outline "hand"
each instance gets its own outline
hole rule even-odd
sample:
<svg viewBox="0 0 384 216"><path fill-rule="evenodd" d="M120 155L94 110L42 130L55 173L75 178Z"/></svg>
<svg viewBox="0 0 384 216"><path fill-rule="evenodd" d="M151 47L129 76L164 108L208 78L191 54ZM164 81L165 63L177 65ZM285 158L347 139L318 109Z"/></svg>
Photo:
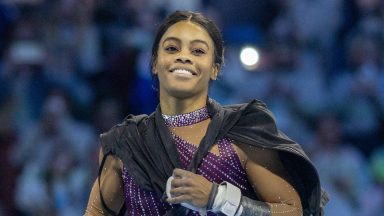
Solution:
<svg viewBox="0 0 384 216"><path fill-rule="evenodd" d="M205 209L207 205L209 197L212 187L212 183L204 177L185 170L179 169L175 169L173 172L174 179L172 180L170 193L172 198L168 198L167 201L172 204L188 203L199 209Z"/></svg>

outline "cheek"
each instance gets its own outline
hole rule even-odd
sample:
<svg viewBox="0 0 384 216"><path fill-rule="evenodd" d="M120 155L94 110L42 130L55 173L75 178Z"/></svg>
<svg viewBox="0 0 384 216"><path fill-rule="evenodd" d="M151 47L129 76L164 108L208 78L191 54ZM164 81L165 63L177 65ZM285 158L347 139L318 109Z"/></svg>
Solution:
<svg viewBox="0 0 384 216"><path fill-rule="evenodd" d="M204 73L204 76L208 78L211 78L212 74L214 74L214 68L211 63L212 62L207 62L206 64L202 65L201 64L201 69Z"/></svg>
<svg viewBox="0 0 384 216"><path fill-rule="evenodd" d="M167 62L162 58L158 58L157 61L155 68L155 72L158 74L165 70L165 69L167 66Z"/></svg>

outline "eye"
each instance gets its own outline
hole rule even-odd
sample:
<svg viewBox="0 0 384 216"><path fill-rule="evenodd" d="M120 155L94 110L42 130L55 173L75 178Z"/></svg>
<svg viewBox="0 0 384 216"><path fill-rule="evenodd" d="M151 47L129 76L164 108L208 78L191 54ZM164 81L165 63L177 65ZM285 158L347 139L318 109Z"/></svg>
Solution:
<svg viewBox="0 0 384 216"><path fill-rule="evenodd" d="M165 52L166 51L170 53L173 53L178 51L178 48L176 46L170 45L171 46L166 46L165 48Z"/></svg>
<svg viewBox="0 0 384 216"><path fill-rule="evenodd" d="M198 48L196 48L192 50L192 53L195 55L199 55L197 56L202 55L206 53L204 49Z"/></svg>

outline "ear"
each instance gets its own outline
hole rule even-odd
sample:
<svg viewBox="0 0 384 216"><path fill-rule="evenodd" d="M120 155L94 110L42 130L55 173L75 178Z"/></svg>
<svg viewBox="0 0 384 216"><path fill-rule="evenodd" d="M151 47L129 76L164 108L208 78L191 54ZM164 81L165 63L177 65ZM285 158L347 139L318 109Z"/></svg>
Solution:
<svg viewBox="0 0 384 216"><path fill-rule="evenodd" d="M157 75L157 72L158 74L156 67L157 69L157 63L158 62L154 61L151 70L152 68L152 73L153 75Z"/></svg>
<svg viewBox="0 0 384 216"><path fill-rule="evenodd" d="M213 66L213 69L211 75L211 80L216 80L219 74L220 65L217 63L216 62Z"/></svg>

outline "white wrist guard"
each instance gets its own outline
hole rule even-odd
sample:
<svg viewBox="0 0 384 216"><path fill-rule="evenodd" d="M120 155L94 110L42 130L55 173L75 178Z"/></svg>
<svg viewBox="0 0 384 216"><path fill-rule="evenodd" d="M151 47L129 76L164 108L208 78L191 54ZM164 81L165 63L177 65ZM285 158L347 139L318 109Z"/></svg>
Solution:
<svg viewBox="0 0 384 216"><path fill-rule="evenodd" d="M220 184L220 185L212 207L212 212L216 213L220 212L225 215L230 216L234 216L241 215L242 210L241 203L242 193L241 195L241 190L237 187L227 182L224 182Z"/></svg>
<svg viewBox="0 0 384 216"><path fill-rule="evenodd" d="M206 210L204 209L199 208L192 205L188 203L181 203L179 204L187 208L192 210L197 211L201 214L199 215L206 215ZM172 198L171 194L170 193L172 180L175 178L172 176L168 178L166 185L166 193L168 198Z"/></svg>

